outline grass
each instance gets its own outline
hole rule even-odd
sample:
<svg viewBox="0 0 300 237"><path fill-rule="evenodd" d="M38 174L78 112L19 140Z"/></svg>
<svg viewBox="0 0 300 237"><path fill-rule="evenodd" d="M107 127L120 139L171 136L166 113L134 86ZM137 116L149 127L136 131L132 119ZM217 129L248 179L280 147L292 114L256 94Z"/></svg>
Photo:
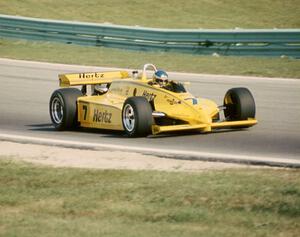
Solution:
<svg viewBox="0 0 300 237"><path fill-rule="evenodd" d="M99 47L86 47L74 45L69 45L56 43L24 41L16 40L8 40L0 39L0 57L8 58L43 61L70 64L92 65L101 66L131 68L140 68L144 63L151 62L168 71L190 72L199 73L238 75L263 76L270 77L281 77L300 78L300 60L287 58L227 57L219 57L192 55L187 54L156 52L151 52L131 51L107 48Z"/></svg>
<svg viewBox="0 0 300 237"><path fill-rule="evenodd" d="M1 159L0 164L0 236L95 236L165 236L209 236L270 236L274 237L285 236L298 236L300 231L300 172L296 170L261 170L209 171L201 173L176 173L145 171L106 171L59 168L61 169L35 166Z"/></svg>
<svg viewBox="0 0 300 237"><path fill-rule="evenodd" d="M299 0L254 0L250 1L246 0L180 0L176 1L170 0L144 0L140 1L134 0L88 0L84 1L78 0L26 0L22 1L18 0L9 0L11 1L0 0L0 13L5 14L26 16L42 18L70 20L93 22L107 22L124 25L137 25L149 27L176 28L234 28L238 27L243 28L300 28L300 4Z"/></svg>
<svg viewBox="0 0 300 237"><path fill-rule="evenodd" d="M0 0L0 13L5 14L55 19L84 21L91 22L107 22L125 25L137 25L151 27L174 28L293 28L300 28L300 7L299 0L269 0L261 1L257 0L249 1L243 0L238 2L233 0L195 0L177 1L167 0L163 1L153 0L134 1L130 0L89 0L85 1L73 0L60 1L56 0L28 0L24 1L14 0L6 1ZM54 43L47 43L0 39L0 57L54 62L61 63L130 68L140 68L143 63L151 62L168 71L173 71L218 74L259 76L300 78L300 60L284 58L228 57L216 57L160 52L143 52L94 47L87 47Z"/></svg>

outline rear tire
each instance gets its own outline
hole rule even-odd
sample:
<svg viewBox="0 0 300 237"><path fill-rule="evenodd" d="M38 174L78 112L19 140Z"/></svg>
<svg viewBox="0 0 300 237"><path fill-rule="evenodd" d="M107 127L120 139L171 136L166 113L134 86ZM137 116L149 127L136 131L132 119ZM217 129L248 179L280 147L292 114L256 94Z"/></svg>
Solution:
<svg viewBox="0 0 300 237"><path fill-rule="evenodd" d="M49 106L49 111L51 120L56 130L66 130L71 129L77 127L78 123L77 118L77 98L81 96L83 96L82 95L81 91L75 88L62 88L64 89L59 89L53 92L50 99Z"/></svg>
<svg viewBox="0 0 300 237"><path fill-rule="evenodd" d="M142 137L151 134L152 120L153 120L152 115L152 109L150 104L145 97L138 96L136 97L128 97L124 103L122 111L122 119L123 127L126 133L129 137Z"/></svg>
<svg viewBox="0 0 300 237"><path fill-rule="evenodd" d="M247 88L233 88L229 90L228 90L224 98L224 105L226 108L224 111L225 116L228 121L246 120L249 118L255 118L255 115L256 111L254 98L251 93Z"/></svg>

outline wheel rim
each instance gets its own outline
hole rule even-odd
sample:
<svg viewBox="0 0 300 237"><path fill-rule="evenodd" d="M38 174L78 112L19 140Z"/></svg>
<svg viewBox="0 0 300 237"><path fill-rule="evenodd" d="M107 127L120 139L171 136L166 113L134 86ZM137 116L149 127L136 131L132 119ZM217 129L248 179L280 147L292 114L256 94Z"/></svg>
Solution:
<svg viewBox="0 0 300 237"><path fill-rule="evenodd" d="M123 112L123 123L125 127L126 130L130 132L133 131L135 124L135 116L133 107L129 104L125 105Z"/></svg>
<svg viewBox="0 0 300 237"><path fill-rule="evenodd" d="M60 124L62 122L63 118L63 112L64 107L62 102L60 98L56 97L52 100L51 107L51 116L54 121L56 124Z"/></svg>

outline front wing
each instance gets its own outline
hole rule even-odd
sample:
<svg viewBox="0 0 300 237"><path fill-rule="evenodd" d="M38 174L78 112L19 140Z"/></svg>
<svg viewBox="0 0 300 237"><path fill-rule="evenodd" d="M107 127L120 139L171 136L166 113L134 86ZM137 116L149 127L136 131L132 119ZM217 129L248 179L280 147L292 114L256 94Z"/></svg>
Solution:
<svg viewBox="0 0 300 237"><path fill-rule="evenodd" d="M179 125L173 125L163 126L153 125L152 128L152 132L153 134L157 134L167 132L177 131L192 130L199 130L204 132L208 132L212 131L212 129L224 128L245 127L250 127L258 123L256 119L249 118L248 120L236 121L215 122L214 123L206 124L197 124L193 125L189 124Z"/></svg>

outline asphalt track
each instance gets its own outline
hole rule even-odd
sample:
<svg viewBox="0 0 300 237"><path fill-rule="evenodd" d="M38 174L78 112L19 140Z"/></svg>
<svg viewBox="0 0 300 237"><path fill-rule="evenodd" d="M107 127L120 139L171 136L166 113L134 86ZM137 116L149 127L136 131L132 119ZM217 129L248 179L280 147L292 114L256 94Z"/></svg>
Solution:
<svg viewBox="0 0 300 237"><path fill-rule="evenodd" d="M294 79L278 79L247 77L205 75L201 74L168 73L171 78L178 80L191 82L190 91L196 95L214 100L221 104L226 91L233 87L246 87L250 89L256 99L258 125L246 130L225 130L207 134L191 133L182 133L168 134L143 138L128 138L123 133L101 130L93 130L81 129L77 131L56 132L51 125L48 109L48 104L51 93L58 88L58 82L57 75L61 73L108 70L108 68L102 68L67 65L0 59L0 140L9 140L22 142L37 143L70 147L79 147L98 150L105 149L131 150L143 153L157 154L163 157L171 157L181 159L221 160L225 162L249 162L253 164L285 165L292 167L300 167L300 80Z"/></svg>

